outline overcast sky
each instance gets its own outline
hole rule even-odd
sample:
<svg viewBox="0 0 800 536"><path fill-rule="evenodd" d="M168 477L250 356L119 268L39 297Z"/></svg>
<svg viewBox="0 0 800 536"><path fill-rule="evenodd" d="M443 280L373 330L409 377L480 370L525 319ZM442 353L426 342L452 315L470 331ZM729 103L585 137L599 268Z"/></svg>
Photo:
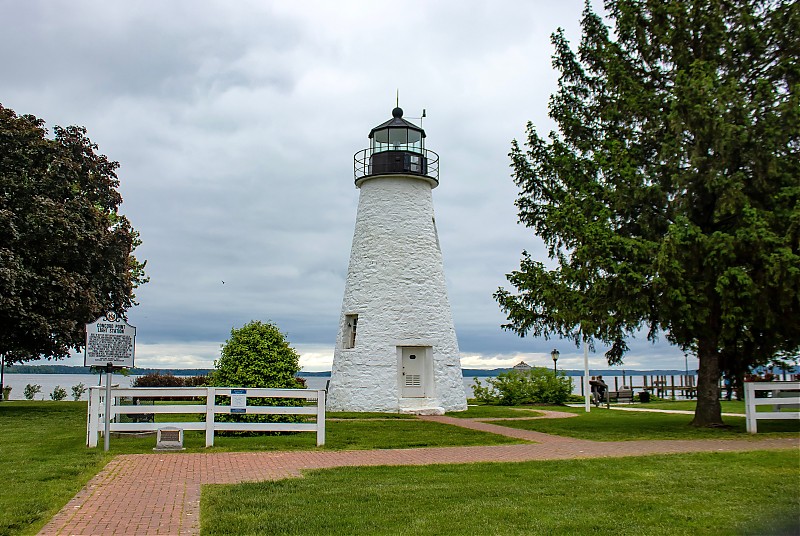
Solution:
<svg viewBox="0 0 800 536"><path fill-rule="evenodd" d="M433 194L448 287L464 367L493 368L519 362L551 366L550 349L560 349L559 367L582 368L582 352L569 342L523 338L499 329L505 319L491 295L517 265L523 248L544 261L544 253L531 231L517 224L508 154L512 138L523 139L528 120L543 132L553 128L546 107L558 77L551 65L550 35L559 27L577 44L583 0L540 1L457 0L386 2L236 1L143 2L0 0L2 27L0 34L0 103L20 114L34 114L52 125L84 125L101 153L119 162L123 209L144 241L135 254L146 261L151 282L136 291L140 305L129 312L129 322L137 327L136 364L143 367L211 367L231 329L254 319L276 322L300 354L304 370L328 370L332 360L358 198L353 182L353 153L368 146L369 129L391 118L397 91L406 118L417 124L424 108L428 148L441 155L440 185ZM641 339L632 341L625 368L684 368L684 354L662 342L654 346ZM592 367L606 366L600 353L590 355Z"/></svg>

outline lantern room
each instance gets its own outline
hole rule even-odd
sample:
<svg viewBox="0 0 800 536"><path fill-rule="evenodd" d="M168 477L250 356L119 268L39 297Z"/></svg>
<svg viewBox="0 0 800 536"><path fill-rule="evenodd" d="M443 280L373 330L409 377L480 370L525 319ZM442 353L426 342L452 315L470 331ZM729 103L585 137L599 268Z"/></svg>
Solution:
<svg viewBox="0 0 800 536"><path fill-rule="evenodd" d="M435 152L425 149L425 133L423 129L404 119L402 108L396 107L392 112L393 118L370 130L370 147L354 154L354 174L357 187L366 178L380 175L397 174L416 175L429 181L432 187L438 186L438 156Z"/></svg>
<svg viewBox="0 0 800 536"><path fill-rule="evenodd" d="M403 110L397 106L392 112L393 118L386 122L372 129L369 135L371 142L371 149L373 153L388 151L406 151L419 153L423 153L425 133L424 130L403 119Z"/></svg>

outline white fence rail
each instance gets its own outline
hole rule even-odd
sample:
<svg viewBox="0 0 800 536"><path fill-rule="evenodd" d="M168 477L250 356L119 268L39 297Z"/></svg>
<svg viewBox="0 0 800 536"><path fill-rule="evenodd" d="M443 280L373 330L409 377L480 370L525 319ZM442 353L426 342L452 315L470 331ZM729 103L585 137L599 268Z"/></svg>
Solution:
<svg viewBox="0 0 800 536"><path fill-rule="evenodd" d="M110 432L146 432L168 427L176 427L185 430L205 431L206 447L213 446L215 431L247 431L270 432L303 431L316 432L317 446L323 446L325 441L325 390L295 389L246 388L244 395L248 398L291 398L317 402L315 406L246 406L244 410L227 405L217 405L216 397L230 397L232 389L240 393L244 389L213 387L165 388L124 388L112 387L111 423ZM87 422L87 447L96 447L105 422L105 387L90 386ZM295 415L316 416L315 422L288 423L246 423L216 422L215 414ZM119 415L166 414L205 414L205 421L133 422L119 422ZM206 403L173 404L163 403L151 405L123 405L122 400L126 398L138 399L157 398L204 398Z"/></svg>
<svg viewBox="0 0 800 536"><path fill-rule="evenodd" d="M757 433L757 420L783 419L800 420L800 382L745 382L746 428L748 433ZM758 406L772 406L772 411L757 411ZM757 392L768 394L756 397ZM795 411L782 411L788 408Z"/></svg>

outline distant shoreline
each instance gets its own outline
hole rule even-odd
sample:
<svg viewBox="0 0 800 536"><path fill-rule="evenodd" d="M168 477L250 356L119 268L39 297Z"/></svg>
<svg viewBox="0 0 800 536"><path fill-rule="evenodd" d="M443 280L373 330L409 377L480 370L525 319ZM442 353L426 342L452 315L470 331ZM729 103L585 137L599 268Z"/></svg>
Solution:
<svg viewBox="0 0 800 536"><path fill-rule="evenodd" d="M5 374L91 374L95 373L90 367L50 364L52 365L37 365L15 364L6 366ZM622 376L656 375L673 376L686 375L686 370L672 369L639 370L618 368L619 369L590 369L590 375ZM206 375L214 370L205 368L183 369L131 368L128 374L137 376L156 373L165 374L171 374L177 376L195 376ZM461 376L468 377L494 377L501 373L511 370L511 368L479 369L464 368ZM297 376L306 377L330 377L331 371L322 371L314 372L301 371ZM582 376L584 371L572 369L559 370L569 376ZM690 370L688 375L695 376L697 371Z"/></svg>

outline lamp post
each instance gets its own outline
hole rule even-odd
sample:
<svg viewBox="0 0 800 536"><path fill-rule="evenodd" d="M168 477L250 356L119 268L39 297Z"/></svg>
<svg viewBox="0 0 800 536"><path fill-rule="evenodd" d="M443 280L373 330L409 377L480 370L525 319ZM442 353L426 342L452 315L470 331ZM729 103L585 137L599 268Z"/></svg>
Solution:
<svg viewBox="0 0 800 536"><path fill-rule="evenodd" d="M557 361L560 355L560 353L557 349L553 349L551 352L551 356L554 364L554 373L557 373Z"/></svg>

